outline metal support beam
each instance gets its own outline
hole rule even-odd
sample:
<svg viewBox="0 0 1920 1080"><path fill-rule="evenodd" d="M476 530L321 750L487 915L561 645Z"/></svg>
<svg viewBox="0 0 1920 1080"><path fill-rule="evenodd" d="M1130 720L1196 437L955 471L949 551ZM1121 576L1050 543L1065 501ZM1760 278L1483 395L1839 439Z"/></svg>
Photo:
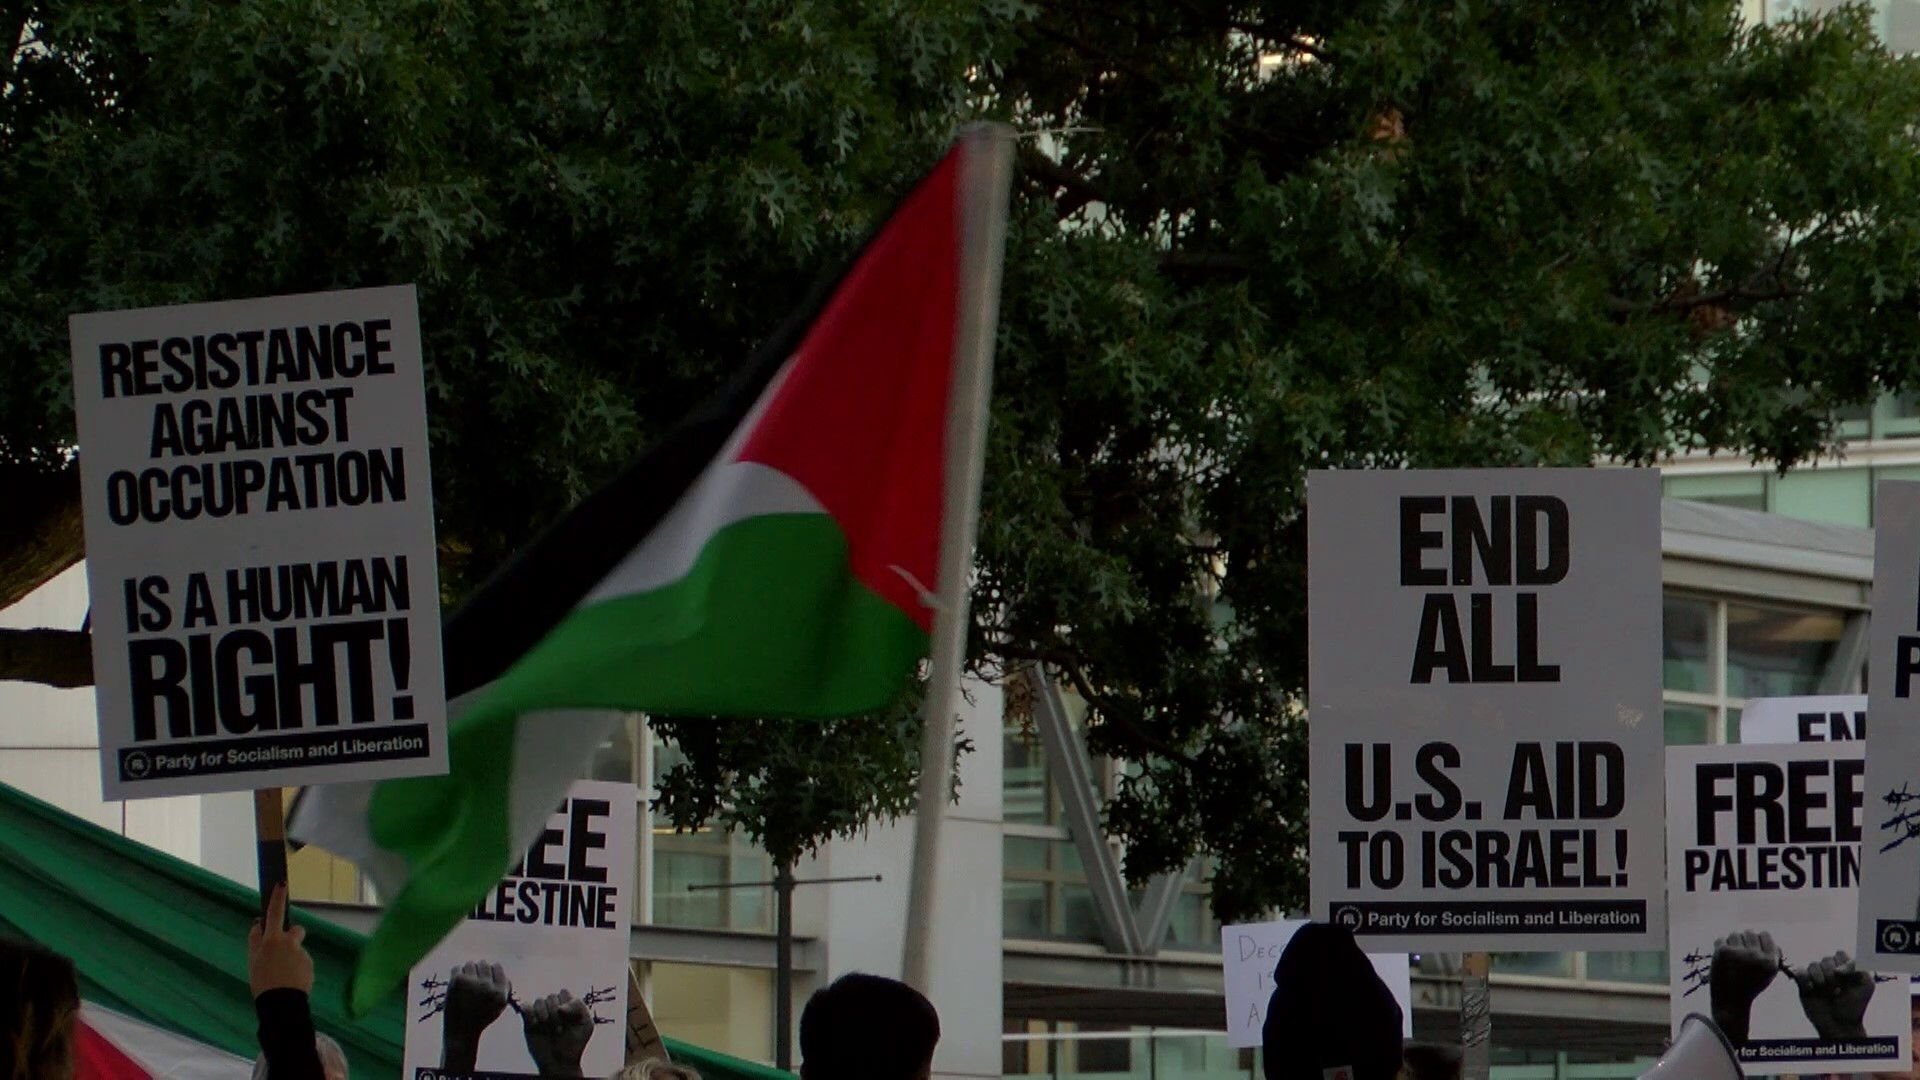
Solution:
<svg viewBox="0 0 1920 1080"><path fill-rule="evenodd" d="M1103 941L1109 952L1130 956L1144 955L1141 937L1118 865L1104 835L1099 810L1095 803L1088 760L1071 727L1057 685L1041 665L1028 669L1034 685L1034 719L1042 744L1046 769L1059 794L1070 833L1086 873Z"/></svg>
<svg viewBox="0 0 1920 1080"><path fill-rule="evenodd" d="M1178 873L1163 873L1153 878L1147 885L1135 915L1136 923L1145 955L1156 955L1163 942L1176 905L1182 893L1183 875Z"/></svg>
<svg viewBox="0 0 1920 1080"><path fill-rule="evenodd" d="M1823 694L1843 694L1853 689L1866 661L1869 645L1869 615L1856 612L1848 617L1833 657L1819 684L1819 692Z"/></svg>

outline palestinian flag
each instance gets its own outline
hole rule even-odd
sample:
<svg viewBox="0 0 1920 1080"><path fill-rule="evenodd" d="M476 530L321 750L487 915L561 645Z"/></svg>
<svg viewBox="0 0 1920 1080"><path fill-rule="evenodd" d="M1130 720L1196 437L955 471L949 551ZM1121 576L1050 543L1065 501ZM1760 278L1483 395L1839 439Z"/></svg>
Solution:
<svg viewBox="0 0 1920 1080"><path fill-rule="evenodd" d="M126 838L0 783L0 938L34 941L74 961L82 999L76 1060L78 1080L111 1080L147 1076L172 1080L247 1080L257 1051L257 1016L248 980L247 927L261 909L257 891ZM405 1002L397 994L363 1017L349 1016L343 994L366 944L362 936L296 907L293 917L308 930L304 944L315 966L316 991L310 1001L316 1027L342 1046L354 1077L401 1077L407 1024ZM664 1036L660 1040L674 1061L691 1065L711 1080L792 1080L791 1076Z"/></svg>
<svg viewBox="0 0 1920 1080"><path fill-rule="evenodd" d="M77 1028L74 1080L247 1080L252 1074L253 1061L176 1033L150 1025L92 1003L84 1003Z"/></svg>
<svg viewBox="0 0 1920 1080"><path fill-rule="evenodd" d="M509 868L611 729L614 709L669 715L741 715L821 718L873 712L896 700L917 670L934 623L944 524L972 522L977 476L997 267L989 236L1004 213L1007 137L984 129L968 136L918 185L841 275L751 362L740 383L554 524L455 614L445 629L446 682L452 708L449 775L308 788L294 807L290 835L359 863L390 905L357 969L350 1002L360 1012L398 984Z"/></svg>

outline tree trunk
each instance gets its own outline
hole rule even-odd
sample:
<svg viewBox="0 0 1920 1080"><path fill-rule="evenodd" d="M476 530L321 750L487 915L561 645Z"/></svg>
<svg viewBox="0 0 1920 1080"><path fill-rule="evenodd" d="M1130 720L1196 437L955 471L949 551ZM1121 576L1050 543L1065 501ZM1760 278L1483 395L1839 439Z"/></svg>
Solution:
<svg viewBox="0 0 1920 1080"><path fill-rule="evenodd" d="M89 632L43 628L23 629L0 628L0 681L14 680L38 683L58 688L75 688L93 685L94 679Z"/></svg>
<svg viewBox="0 0 1920 1080"><path fill-rule="evenodd" d="M56 474L28 468L0 466L0 490L5 492L7 513L0 515L0 609L7 608L77 562L85 555L78 467L73 465Z"/></svg>

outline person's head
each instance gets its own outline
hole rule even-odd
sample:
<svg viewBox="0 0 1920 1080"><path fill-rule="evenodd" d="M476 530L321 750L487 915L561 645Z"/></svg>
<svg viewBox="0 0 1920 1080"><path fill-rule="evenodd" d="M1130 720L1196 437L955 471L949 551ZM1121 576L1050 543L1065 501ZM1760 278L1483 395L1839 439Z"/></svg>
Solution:
<svg viewBox="0 0 1920 1080"><path fill-rule="evenodd" d="M71 960L34 943L0 938L0 1047L9 1076L15 1080L68 1080L74 1073L76 1028L80 1004L77 976Z"/></svg>
<svg viewBox="0 0 1920 1080"><path fill-rule="evenodd" d="M324 1034L316 1033L315 1042L322 1069L327 1080L349 1080L348 1062L343 1049L335 1040ZM269 1072L266 1060L263 1054L255 1060L251 1080L269 1080Z"/></svg>
<svg viewBox="0 0 1920 1080"><path fill-rule="evenodd" d="M1275 985L1263 1029L1263 1063L1266 1080L1321 1080L1331 1070L1348 1069L1353 1080L1394 1080L1402 1066L1402 1015L1400 1007L1348 930L1327 924L1311 923L1298 930L1283 952L1274 973Z"/></svg>
<svg viewBox="0 0 1920 1080"><path fill-rule="evenodd" d="M1410 1080L1460 1080L1464 1057L1463 1050L1457 1045L1433 1043L1412 1043L1405 1047L1403 1056L1405 1068L1404 1075Z"/></svg>
<svg viewBox="0 0 1920 1080"><path fill-rule="evenodd" d="M874 1080L922 1080L929 1076L940 1029L937 1012L927 998L901 981L857 973L845 975L812 995L802 1013L799 1032L802 1080L832 1080L856 1076Z"/></svg>

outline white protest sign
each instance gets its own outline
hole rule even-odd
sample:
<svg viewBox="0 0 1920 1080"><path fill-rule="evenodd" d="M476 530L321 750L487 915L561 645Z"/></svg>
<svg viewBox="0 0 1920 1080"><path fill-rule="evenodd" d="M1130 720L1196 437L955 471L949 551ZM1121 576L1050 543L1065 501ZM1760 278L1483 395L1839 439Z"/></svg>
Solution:
<svg viewBox="0 0 1920 1080"><path fill-rule="evenodd" d="M1868 659L1871 725L1867 737L1866 799L1869 807L1867 835L1862 843L1858 951L1870 966L1889 971L1920 972L1920 688L1914 680L1920 666L1920 482L1881 481L1876 487L1874 576Z"/></svg>
<svg viewBox="0 0 1920 1080"><path fill-rule="evenodd" d="M1279 959L1296 932L1307 923L1304 919L1222 926L1222 954L1229 1046L1236 1049L1262 1046L1266 1012L1276 986L1274 976ZM1412 1011L1409 957L1405 954L1368 954L1373 967L1400 1006L1403 1022L1403 1037L1412 1038Z"/></svg>
<svg viewBox="0 0 1920 1080"><path fill-rule="evenodd" d="M1750 699L1741 712L1739 730L1741 744L1756 744L1863 740L1866 734L1867 694L1807 696Z"/></svg>
<svg viewBox="0 0 1920 1080"><path fill-rule="evenodd" d="M1878 976L1853 963L1865 768L1860 741L1675 747L1668 756L1671 1020L1676 1036L1686 1014L1711 1014L1735 1045L1747 1075L1885 1071L1908 1065L1911 1034L1906 976Z"/></svg>
<svg viewBox="0 0 1920 1080"><path fill-rule="evenodd" d="M467 1077L614 1076L628 1055L629 940L636 851L637 789L630 784L584 781L575 784L538 841L470 916L410 972L403 1075L411 1080Z"/></svg>
<svg viewBox="0 0 1920 1080"><path fill-rule="evenodd" d="M1309 585L1311 884L1313 915L1350 928L1370 949L1469 951L1655 949L1664 943L1659 482L1652 470L1315 471L1309 478Z"/></svg>
<svg viewBox="0 0 1920 1080"><path fill-rule="evenodd" d="M104 792L110 800L439 773L446 771L439 603L420 338L414 290L407 286L73 316L70 322Z"/></svg>

